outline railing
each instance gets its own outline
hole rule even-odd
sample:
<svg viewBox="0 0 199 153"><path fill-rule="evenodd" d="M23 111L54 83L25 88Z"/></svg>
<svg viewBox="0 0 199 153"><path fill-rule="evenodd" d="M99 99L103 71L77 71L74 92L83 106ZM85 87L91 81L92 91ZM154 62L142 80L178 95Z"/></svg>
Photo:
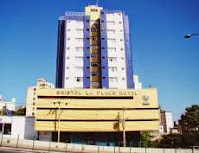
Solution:
<svg viewBox="0 0 199 153"><path fill-rule="evenodd" d="M84 16L85 15L84 12L66 12L65 15L68 16Z"/></svg>
<svg viewBox="0 0 199 153"><path fill-rule="evenodd" d="M89 145L82 143L77 144L71 143L62 143L43 141L33 140L29 140L19 139L19 135L18 138L14 138L6 137L2 135L0 139L0 147L7 147L12 148L18 150L25 149L37 151L43 151L54 152L52 151L61 152L74 152L79 153L77 152L85 153L89 153L87 152L94 153L199 153L199 150L193 149L170 148L154 148L134 147L127 147L105 146Z"/></svg>

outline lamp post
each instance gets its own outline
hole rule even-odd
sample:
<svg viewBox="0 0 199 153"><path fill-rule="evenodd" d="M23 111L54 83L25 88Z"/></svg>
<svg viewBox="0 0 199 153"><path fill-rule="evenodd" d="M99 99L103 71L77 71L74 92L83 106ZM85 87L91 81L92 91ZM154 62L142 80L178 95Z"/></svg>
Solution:
<svg viewBox="0 0 199 153"><path fill-rule="evenodd" d="M125 121L126 121L124 117L125 109L125 107L123 107L123 117L122 121L123 133L123 147L126 147L126 136L125 125Z"/></svg>
<svg viewBox="0 0 199 153"><path fill-rule="evenodd" d="M59 144L60 140L60 114L61 116L60 111L60 106L61 102L59 100L58 102L54 102L54 105L58 104L58 114L57 112L58 116L58 139L57 141Z"/></svg>
<svg viewBox="0 0 199 153"><path fill-rule="evenodd" d="M126 137L125 124L125 120L126 122L124 115L125 111L125 107L123 107L122 114L122 119L120 116L120 112L119 115L119 123L123 124L122 125L123 135L123 147L126 147Z"/></svg>
<svg viewBox="0 0 199 153"><path fill-rule="evenodd" d="M199 35L199 33L191 33L193 34L188 34L184 35L184 39L185 37L187 39L192 37L193 36Z"/></svg>

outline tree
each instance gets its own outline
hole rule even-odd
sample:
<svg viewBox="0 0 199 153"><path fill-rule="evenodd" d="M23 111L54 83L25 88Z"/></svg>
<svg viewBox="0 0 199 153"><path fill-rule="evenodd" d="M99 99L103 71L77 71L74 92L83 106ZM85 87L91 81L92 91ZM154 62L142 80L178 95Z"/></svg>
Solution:
<svg viewBox="0 0 199 153"><path fill-rule="evenodd" d="M146 132L141 132L141 135L142 147L153 147L154 145L154 144L152 140L152 139L155 137L150 134L152 133Z"/></svg>
<svg viewBox="0 0 199 153"><path fill-rule="evenodd" d="M184 112L181 116L181 118L179 121L179 129L181 134L169 134L162 137L158 144L158 147L168 147L173 148L180 147L187 148L191 146L198 146L199 144L199 105L192 105L191 107L187 107L185 110L185 114Z"/></svg>
<svg viewBox="0 0 199 153"><path fill-rule="evenodd" d="M179 120L179 124L181 131L182 134L188 132L193 131L191 132L195 131L199 131L199 105L192 105L191 107L187 107L185 110L185 113L181 115L181 119Z"/></svg>
<svg viewBox="0 0 199 153"><path fill-rule="evenodd" d="M14 111L13 115L20 116L24 116L26 113L26 108L24 107L20 107L15 111Z"/></svg>
<svg viewBox="0 0 199 153"><path fill-rule="evenodd" d="M178 134L167 134L169 135L164 135L160 141L159 142L157 146L159 147L168 148L174 148L181 147L183 143L182 142L182 135Z"/></svg>

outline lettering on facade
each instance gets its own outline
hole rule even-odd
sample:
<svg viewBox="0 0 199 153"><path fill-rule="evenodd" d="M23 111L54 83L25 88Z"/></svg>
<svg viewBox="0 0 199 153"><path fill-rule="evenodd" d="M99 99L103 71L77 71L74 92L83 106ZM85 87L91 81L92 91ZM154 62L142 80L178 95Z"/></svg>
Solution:
<svg viewBox="0 0 199 153"><path fill-rule="evenodd" d="M57 90L56 93L56 95L61 96L135 96L139 94L135 91L125 91L109 90L95 90L91 91L85 90L79 91L81 90Z"/></svg>

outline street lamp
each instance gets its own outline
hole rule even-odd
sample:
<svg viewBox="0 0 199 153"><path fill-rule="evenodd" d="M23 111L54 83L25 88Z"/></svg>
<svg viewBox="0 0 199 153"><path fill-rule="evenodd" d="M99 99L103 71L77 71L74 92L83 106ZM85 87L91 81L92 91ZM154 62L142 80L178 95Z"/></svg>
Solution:
<svg viewBox="0 0 199 153"><path fill-rule="evenodd" d="M58 114L58 144L60 141L60 114L61 116L60 111L60 106L61 102L59 100L58 102L54 102L54 105L57 105L58 103L58 113L55 114Z"/></svg>
<svg viewBox="0 0 199 153"><path fill-rule="evenodd" d="M123 135L123 147L126 147L126 137L125 124L126 119L125 119L124 115L125 111L125 107L123 107L122 113L123 111L122 115L122 119L119 112L119 123L123 124L122 125Z"/></svg>
<svg viewBox="0 0 199 153"><path fill-rule="evenodd" d="M126 135L125 126L125 122L126 120L124 116L125 108L124 106L123 109L123 119L122 123L123 131L123 147L126 147Z"/></svg>
<svg viewBox="0 0 199 153"><path fill-rule="evenodd" d="M58 105L57 109L58 108L58 113L56 113L58 115L58 144L60 142L60 116L61 116L61 112L60 112L60 105L61 105L61 102L59 101L58 102L54 102L54 105ZM65 105L69 104L66 102L64 103ZM63 103L62 104L63 104ZM57 110L56 111L57 111Z"/></svg>
<svg viewBox="0 0 199 153"><path fill-rule="evenodd" d="M199 33L191 33L193 34L188 34L184 35L184 38L188 39L186 38L191 38L192 36L199 35Z"/></svg>

